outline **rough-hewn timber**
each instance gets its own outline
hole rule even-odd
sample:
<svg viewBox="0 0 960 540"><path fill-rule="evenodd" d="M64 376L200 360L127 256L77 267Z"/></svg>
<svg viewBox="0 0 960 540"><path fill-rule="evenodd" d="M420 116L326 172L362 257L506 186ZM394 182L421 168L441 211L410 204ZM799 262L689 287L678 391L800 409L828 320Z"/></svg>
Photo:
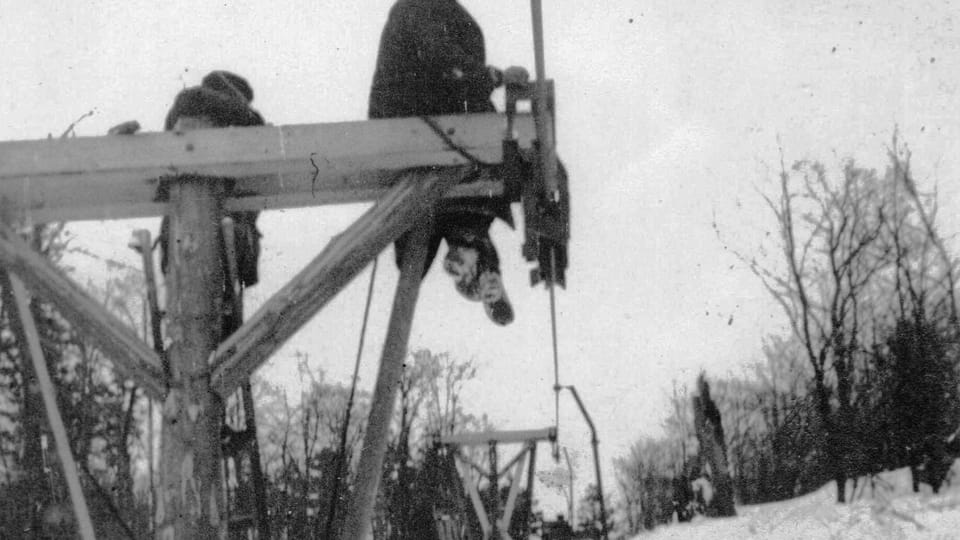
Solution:
<svg viewBox="0 0 960 540"><path fill-rule="evenodd" d="M11 218L34 222L159 216L168 208L155 200L160 177L182 174L235 178L235 196L228 195L225 210L281 208L376 200L389 188L398 170L415 167L464 165L468 160L433 131L420 117L336 123L197 130L136 135L0 142L0 204L11 212ZM436 123L456 146L483 163L502 162L502 142L507 125L507 116L495 113L436 117ZM451 189L450 196L501 194L502 182L493 178ZM518 115L513 126L521 148L529 148L534 135L533 119L528 115Z"/></svg>
<svg viewBox="0 0 960 540"><path fill-rule="evenodd" d="M427 252L429 238L432 231L432 218L428 212L410 232L411 236L401 269L373 395L365 434L357 470L356 486L345 521L343 539L361 539L370 537L371 519L386 452L390 425L396 399L396 391L400 382L411 327Z"/></svg>

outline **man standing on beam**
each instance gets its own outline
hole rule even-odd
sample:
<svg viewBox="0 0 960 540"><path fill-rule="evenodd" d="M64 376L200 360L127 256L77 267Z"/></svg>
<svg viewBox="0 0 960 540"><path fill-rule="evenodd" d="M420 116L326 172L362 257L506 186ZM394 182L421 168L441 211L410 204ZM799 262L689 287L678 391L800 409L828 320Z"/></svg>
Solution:
<svg viewBox="0 0 960 540"><path fill-rule="evenodd" d="M503 83L503 74L497 68L485 65L485 47L483 35L477 23L456 0L398 0L392 8L381 36L378 58L369 101L369 118L383 118L496 112L489 94ZM444 260L444 270L454 278L456 290L467 299L482 302L489 318L499 326L513 322L514 314L502 282L497 251L489 236L489 228L497 216L513 228L513 220L508 202L502 199L469 198L442 202L438 209L435 228L431 236L424 274L426 274L437 252L441 238L446 240L449 250ZM395 244L397 266L401 265L407 245L407 236L402 236Z"/></svg>

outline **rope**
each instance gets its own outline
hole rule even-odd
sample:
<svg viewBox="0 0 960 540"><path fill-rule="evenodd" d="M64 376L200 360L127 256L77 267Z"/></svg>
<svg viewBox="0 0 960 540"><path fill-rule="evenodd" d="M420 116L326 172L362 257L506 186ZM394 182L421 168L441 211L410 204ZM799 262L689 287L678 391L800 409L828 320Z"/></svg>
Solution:
<svg viewBox="0 0 960 540"><path fill-rule="evenodd" d="M333 538L333 528L334 524L343 464L345 456L349 425L359 375L359 371L372 298L377 268L378 259L374 258L368 288L360 335L350 391L344 419L341 430L333 486L328 513L324 538Z"/></svg>
<svg viewBox="0 0 960 540"><path fill-rule="evenodd" d="M470 153L463 147L455 142L434 119L428 116L420 116L421 120L425 122L438 137L446 144L449 149L454 151L475 166L493 166L498 164L485 162Z"/></svg>

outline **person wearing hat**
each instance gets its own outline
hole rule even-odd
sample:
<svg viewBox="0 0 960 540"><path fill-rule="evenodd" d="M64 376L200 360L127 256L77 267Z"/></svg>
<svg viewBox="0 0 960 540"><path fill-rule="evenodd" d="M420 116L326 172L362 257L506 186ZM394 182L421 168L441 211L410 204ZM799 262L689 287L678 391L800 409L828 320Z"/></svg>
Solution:
<svg viewBox="0 0 960 540"><path fill-rule="evenodd" d="M191 87L180 91L166 117L164 127L165 131L181 131L190 129L257 126L264 125L263 117L250 106L254 96L252 88L243 77L227 71L213 71L203 78L200 86ZM256 226L258 211L242 211L229 214L234 222L235 248L239 278L241 287L249 287L258 283L258 266L261 234ZM168 216L163 217L158 241L161 249L161 270L166 275L169 263L169 247L170 225ZM167 196L165 186L161 185L157 200L166 200ZM231 189L229 182L227 189Z"/></svg>
<svg viewBox="0 0 960 540"><path fill-rule="evenodd" d="M398 117L493 112L495 108L490 99L491 92L503 82L503 74L496 68L486 65L484 37L478 24L456 0L397 0L391 9L381 36L377 62L370 95L368 115L372 119ZM444 270L454 278L456 290L469 300L482 302L489 318L499 326L511 323L515 316L502 282L497 251L490 238L489 228L496 217L514 227L508 202L499 199L471 198L442 202L438 209L434 233L429 241L424 276L436 255L441 238L446 240L449 250L444 260ZM407 239L403 236L394 244L398 267L404 256Z"/></svg>

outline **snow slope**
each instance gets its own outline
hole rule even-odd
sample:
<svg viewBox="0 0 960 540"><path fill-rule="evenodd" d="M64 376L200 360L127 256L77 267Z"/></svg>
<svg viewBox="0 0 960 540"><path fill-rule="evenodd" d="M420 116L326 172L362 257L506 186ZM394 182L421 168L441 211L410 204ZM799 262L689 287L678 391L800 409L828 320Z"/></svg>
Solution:
<svg viewBox="0 0 960 540"><path fill-rule="evenodd" d="M872 487L869 480L859 482L853 502L845 505L835 504L836 488L832 482L815 492L791 500L737 508L738 517L719 519L698 518L690 523L668 525L635 537L644 540L682 539L687 540L712 540L765 538L778 539L866 539L960 539L960 464L954 463L952 487L945 485L936 496L927 485L921 484L921 493L912 493L909 470L903 469L879 474Z"/></svg>

